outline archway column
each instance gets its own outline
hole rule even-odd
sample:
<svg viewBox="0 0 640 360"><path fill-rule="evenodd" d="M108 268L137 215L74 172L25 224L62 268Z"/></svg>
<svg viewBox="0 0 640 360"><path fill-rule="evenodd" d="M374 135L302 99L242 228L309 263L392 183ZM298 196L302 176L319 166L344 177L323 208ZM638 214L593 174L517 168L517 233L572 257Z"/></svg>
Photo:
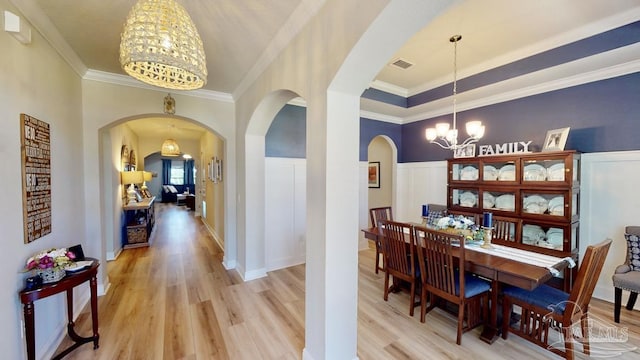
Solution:
<svg viewBox="0 0 640 360"><path fill-rule="evenodd" d="M359 97L336 92L328 92L325 104L309 104L307 112L307 237L305 344L303 359L357 359L357 313L358 257L359 145L357 140L359 136Z"/></svg>

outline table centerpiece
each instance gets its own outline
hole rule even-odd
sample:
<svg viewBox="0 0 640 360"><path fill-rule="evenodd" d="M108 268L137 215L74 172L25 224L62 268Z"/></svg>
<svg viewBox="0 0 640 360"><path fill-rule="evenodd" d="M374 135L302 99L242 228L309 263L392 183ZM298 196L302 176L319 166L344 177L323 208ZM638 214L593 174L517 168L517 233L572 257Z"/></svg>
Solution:
<svg viewBox="0 0 640 360"><path fill-rule="evenodd" d="M438 219L435 226L437 230L457 235L463 235L466 240L483 240L483 229L479 226L475 224L472 220L461 215L456 216L450 215Z"/></svg>

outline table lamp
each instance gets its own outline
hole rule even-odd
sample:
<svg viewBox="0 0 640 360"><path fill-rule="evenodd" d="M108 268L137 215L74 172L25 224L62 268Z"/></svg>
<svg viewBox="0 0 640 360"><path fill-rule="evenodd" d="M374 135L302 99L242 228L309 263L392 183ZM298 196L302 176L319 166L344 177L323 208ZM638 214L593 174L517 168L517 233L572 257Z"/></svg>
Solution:
<svg viewBox="0 0 640 360"><path fill-rule="evenodd" d="M123 185L130 184L126 191L128 200L127 199L127 204L138 201L137 197L137 193L136 193L134 184L136 184L144 182L144 177L142 171L122 171L121 174L121 182Z"/></svg>

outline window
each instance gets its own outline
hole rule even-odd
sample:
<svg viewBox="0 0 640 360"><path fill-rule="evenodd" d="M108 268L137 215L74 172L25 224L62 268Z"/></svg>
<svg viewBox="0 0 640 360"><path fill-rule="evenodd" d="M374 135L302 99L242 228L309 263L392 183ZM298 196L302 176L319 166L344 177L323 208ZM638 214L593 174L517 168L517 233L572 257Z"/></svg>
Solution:
<svg viewBox="0 0 640 360"><path fill-rule="evenodd" d="M172 161L171 163L170 180L170 184L177 185L184 185L184 162L182 161Z"/></svg>

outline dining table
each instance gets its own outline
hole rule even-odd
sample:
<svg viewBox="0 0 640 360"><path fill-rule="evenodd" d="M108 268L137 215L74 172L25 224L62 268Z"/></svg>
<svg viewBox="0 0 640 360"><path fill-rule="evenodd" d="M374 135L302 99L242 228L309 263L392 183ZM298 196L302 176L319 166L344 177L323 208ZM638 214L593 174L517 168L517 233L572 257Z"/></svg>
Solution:
<svg viewBox="0 0 640 360"><path fill-rule="evenodd" d="M498 323L498 296L501 284L513 285L528 290L532 290L548 281L567 267L574 266L572 260L567 258L556 258L521 249L504 249L510 247L499 245L492 245L490 249L485 249L476 243L465 243L465 271L475 274L491 282L490 309L490 321L484 325L480 338L491 345L500 336L500 327ZM379 233L376 227L361 229L367 239L378 241ZM527 257L534 259L543 257L554 265L549 266L541 266L532 264ZM459 252L454 249L453 255L457 257Z"/></svg>

